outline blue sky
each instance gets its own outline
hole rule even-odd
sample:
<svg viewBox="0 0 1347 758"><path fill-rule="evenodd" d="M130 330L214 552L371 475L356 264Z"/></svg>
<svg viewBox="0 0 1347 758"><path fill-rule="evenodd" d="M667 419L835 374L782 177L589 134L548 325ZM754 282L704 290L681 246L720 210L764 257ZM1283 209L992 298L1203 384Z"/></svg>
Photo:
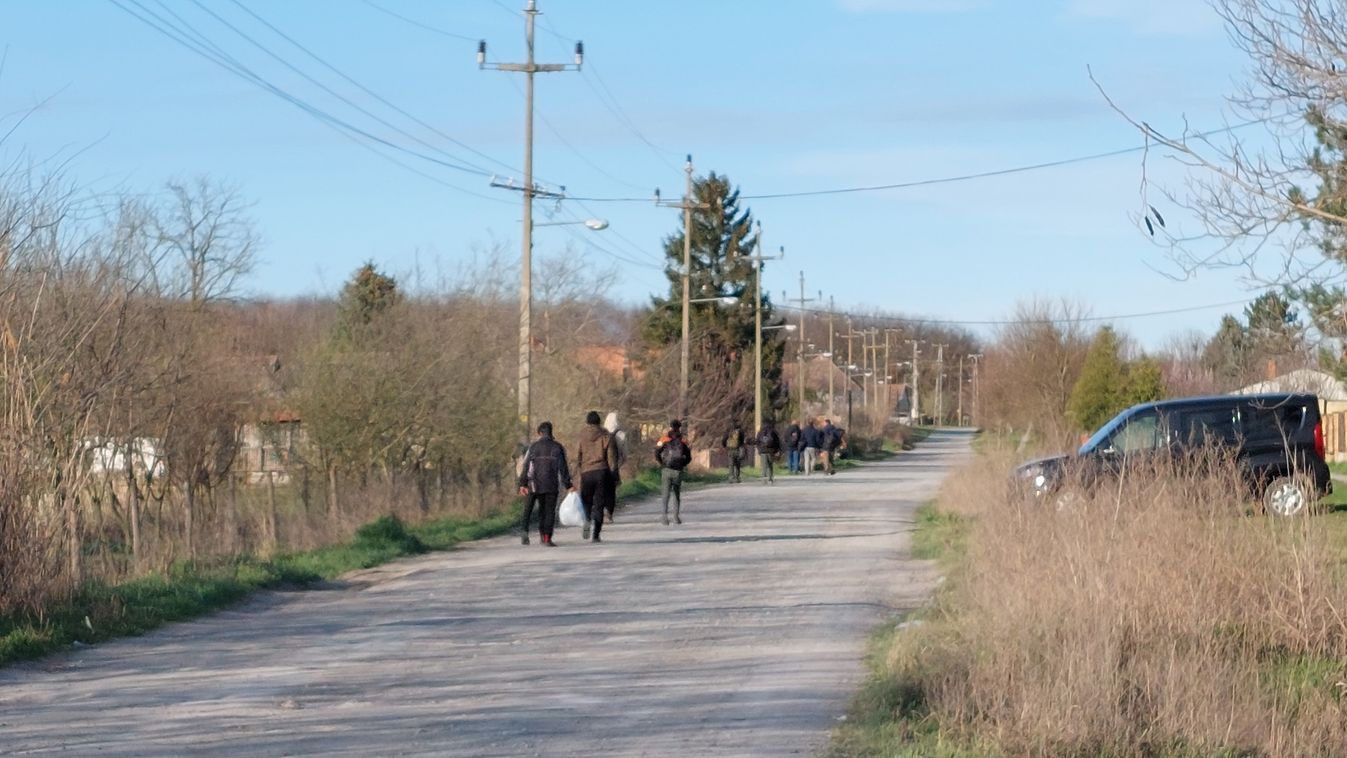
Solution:
<svg viewBox="0 0 1347 758"><path fill-rule="evenodd" d="M1087 75L1087 64L1122 106L1158 126L1216 127L1226 122L1222 98L1241 77L1243 63L1204 0L862 0L614 2L542 0L539 60L567 61L575 37L586 41L586 72L539 76L536 172L581 197L645 197L658 185L672 198L682 190L682 154L692 152L698 170L723 172L751 194L921 180L1059 159L1131 146L1140 139L1104 102ZM518 251L518 195L488 188L486 179L401 156L417 169L483 197L456 191L390 163L283 102L183 49L104 0L4 0L1 40L9 49L0 89L0 113L53 96L14 138L38 157L86 145L70 171L98 188L151 189L172 176L207 174L234 182L250 200L265 244L249 291L267 296L330 292L367 258L395 272L435 258L450 266L494 242ZM881 193L749 201L772 249L784 244L789 257L766 270L765 285L776 298L805 271L807 290L834 296L841 307L877 307L942 319L978 321L1001 318L1028 297L1071 298L1106 316L1237 300L1249 291L1233 272L1202 272L1195 280L1175 282L1155 272L1167 263L1128 217L1139 209L1139 158L1136 154L1037 172ZM522 100L519 76L476 69L474 38L488 39L492 60L515 61L523 55L521 0L373 0L377 5L467 39L438 34L407 24L359 0L139 0L162 14L165 5L267 80L396 143L411 142L324 93L202 11L209 8L315 78L434 146L507 175L521 164ZM596 234L569 227L539 228L534 247L542 257L591 239L641 266L586 249L586 258L616 266L622 274L612 296L638 303L666 285L659 267L662 238L679 227L677 212L647 203L568 203L559 218L604 216L613 226ZM369 98L248 17L243 6L256 12L348 75L442 132L503 164L489 163ZM1213 329L1222 309L1119 323L1150 346L1184 328ZM1172 165L1151 176L1178 184L1184 176Z"/></svg>

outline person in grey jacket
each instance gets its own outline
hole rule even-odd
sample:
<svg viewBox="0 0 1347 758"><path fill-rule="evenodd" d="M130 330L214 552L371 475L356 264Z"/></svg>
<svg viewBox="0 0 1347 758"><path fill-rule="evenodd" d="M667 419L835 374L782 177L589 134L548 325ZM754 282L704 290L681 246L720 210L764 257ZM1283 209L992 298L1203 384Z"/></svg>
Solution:
<svg viewBox="0 0 1347 758"><path fill-rule="evenodd" d="M537 428L538 437L528 448L523 459L518 482L519 494L526 498L523 511L521 544L528 545L531 517L536 504L539 512L538 522L542 545L556 547L553 538L558 496L563 486L567 491L574 491L564 446L553 439L553 428L551 422L543 421Z"/></svg>

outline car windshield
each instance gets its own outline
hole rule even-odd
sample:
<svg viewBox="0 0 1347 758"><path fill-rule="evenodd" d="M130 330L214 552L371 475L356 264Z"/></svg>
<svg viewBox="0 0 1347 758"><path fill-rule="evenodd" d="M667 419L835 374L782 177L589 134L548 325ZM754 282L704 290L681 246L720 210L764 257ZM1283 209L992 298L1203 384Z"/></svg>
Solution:
<svg viewBox="0 0 1347 758"><path fill-rule="evenodd" d="M1097 431L1079 448L1078 453L1083 455L1094 451L1106 442L1131 416L1131 412L1124 412L1115 417Z"/></svg>

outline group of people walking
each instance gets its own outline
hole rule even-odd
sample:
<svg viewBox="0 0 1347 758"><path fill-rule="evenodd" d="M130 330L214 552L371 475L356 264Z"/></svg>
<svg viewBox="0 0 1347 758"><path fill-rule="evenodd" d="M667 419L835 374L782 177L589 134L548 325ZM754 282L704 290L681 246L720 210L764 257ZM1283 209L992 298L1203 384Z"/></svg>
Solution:
<svg viewBox="0 0 1347 758"><path fill-rule="evenodd" d="M782 435L777 431L773 422L766 422L751 443L758 451L761 476L766 483L774 483L776 461L785 453L789 473L811 475L820 461L824 472L830 475L835 473L834 463L836 454L846 446L845 430L833 425L831 419L824 419L821 424L818 419L811 418L803 425L794 420ZM721 443L729 458L729 481L736 484L742 480L742 467L749 444L741 424L736 421L732 430L723 437Z"/></svg>
<svg viewBox="0 0 1347 758"><path fill-rule="evenodd" d="M616 414L610 414L605 427L596 411L589 411L577 446L574 466L580 481L579 494L584 512L583 539L600 543L604 520L612 521L616 503L616 492L621 480L621 468L625 455L622 437L617 427ZM560 492L576 492L565 447L554 439L552 422L544 421L537 428L537 439L529 445L523 457L518 480L519 494L525 497L522 519L522 544L528 545L533 512L537 508L539 533L543 546L556 547L553 538Z"/></svg>
<svg viewBox="0 0 1347 758"><path fill-rule="evenodd" d="M605 520L612 523L616 504L616 493L621 481L621 468L626 459L625 438L618 428L616 414L612 412L601 426L599 414L592 410L587 416L576 450L574 468L580 480L579 495L584 513L583 539L599 544ZM522 519L522 544L528 545L534 510L538 510L538 527L542 545L555 547L554 534L558 502L561 492L576 492L565 447L555 440L552 422L542 422L537 428L537 437L524 453L518 479L519 494L525 497ZM674 505L673 520L681 525L681 488L684 470L692 459L690 447L684 439L680 421L674 419L655 447L655 458L660 467L664 525L669 525L669 505L672 496Z"/></svg>
<svg viewBox="0 0 1347 758"><path fill-rule="evenodd" d="M766 483L774 483L776 461L785 453L789 473L811 475L820 460L825 474L835 474L834 457L846 444L845 432L828 420L810 419L804 425L794 421L782 435L769 420L751 441L738 421L720 442L729 454L729 481L740 483L747 447L757 448L762 478ZM598 544L605 521L612 524L626 451L625 438L618 428L616 414L611 412L604 424L596 411L589 412L576 449L574 471L579 480L579 495L584 515L583 539ZM552 423L544 421L537 428L537 436L523 456L518 479L519 494L525 497L522 519L522 544L528 545L535 510L542 545L553 547L558 501L562 492L577 492L565 447L554 438ZM659 466L664 525L670 525L670 500L673 504L672 523L681 524L681 485L692 455L679 420L674 419L654 447L654 457Z"/></svg>

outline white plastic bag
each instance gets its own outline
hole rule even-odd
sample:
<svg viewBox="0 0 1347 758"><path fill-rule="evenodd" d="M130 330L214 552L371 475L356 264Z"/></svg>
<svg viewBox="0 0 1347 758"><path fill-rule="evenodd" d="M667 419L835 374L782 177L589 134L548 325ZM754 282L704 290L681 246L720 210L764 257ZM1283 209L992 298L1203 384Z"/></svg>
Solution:
<svg viewBox="0 0 1347 758"><path fill-rule="evenodd" d="M558 507L558 518L561 526L572 527L582 526L585 521L584 509L579 494L575 492L569 492Z"/></svg>

